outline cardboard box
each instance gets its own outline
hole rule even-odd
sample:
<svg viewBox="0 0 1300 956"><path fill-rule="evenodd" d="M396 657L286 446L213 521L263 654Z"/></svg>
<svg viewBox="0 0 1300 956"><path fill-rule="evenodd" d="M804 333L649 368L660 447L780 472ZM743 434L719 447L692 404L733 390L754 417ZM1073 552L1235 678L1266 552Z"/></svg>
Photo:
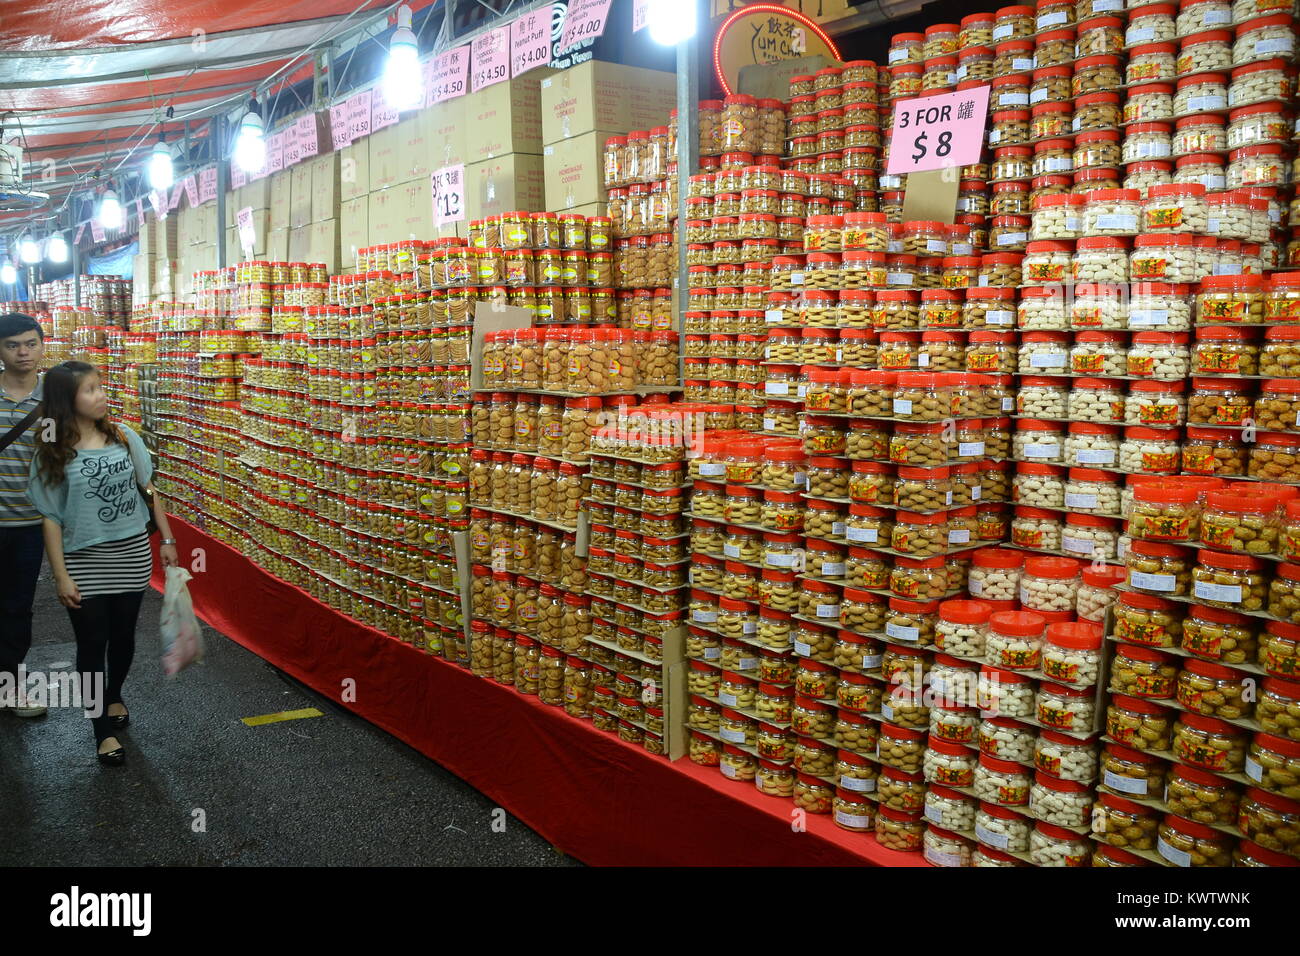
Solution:
<svg viewBox="0 0 1300 956"><path fill-rule="evenodd" d="M339 156L336 152L311 159L311 185L312 193L310 222L315 222L338 218L340 201L340 171Z"/></svg>
<svg viewBox="0 0 1300 956"><path fill-rule="evenodd" d="M272 177L263 177L257 180L247 183L235 191L235 211L241 208L249 207L254 209L269 208L271 204L271 193Z"/></svg>
<svg viewBox="0 0 1300 956"><path fill-rule="evenodd" d="M468 162L478 162L511 153L541 154L542 150L542 135L540 77L530 73L513 81L499 83L464 98L465 122Z"/></svg>
<svg viewBox="0 0 1300 956"><path fill-rule="evenodd" d="M608 197L604 183L603 147L606 140L613 133L597 130L575 138L546 146L543 157L545 181L545 209L560 212L593 203L604 203Z"/></svg>
<svg viewBox="0 0 1300 956"><path fill-rule="evenodd" d="M290 171L291 186L290 191L289 222L290 228L298 228L308 225L312 220L313 184L311 161L297 164Z"/></svg>
<svg viewBox="0 0 1300 956"><path fill-rule="evenodd" d="M287 261L309 261L308 253L310 245L311 231L310 225L288 229Z"/></svg>
<svg viewBox="0 0 1300 956"><path fill-rule="evenodd" d="M468 139L465 96L457 99L439 104L421 114L422 121L429 125L429 130L426 139L430 153L428 163L431 171L450 165L470 162L467 147Z"/></svg>
<svg viewBox="0 0 1300 956"><path fill-rule="evenodd" d="M324 263L330 273L337 272L340 258L340 224L338 219L328 219L312 223L308 228L309 234L308 251L305 261Z"/></svg>
<svg viewBox="0 0 1300 956"><path fill-rule="evenodd" d="M368 196L370 189L370 148L368 139L346 147L338 153L339 161L339 187L341 200L345 201Z"/></svg>
<svg viewBox="0 0 1300 956"><path fill-rule="evenodd" d="M267 235L265 251L255 251L255 255L273 261L289 261L289 238L290 230L286 228L272 228Z"/></svg>
<svg viewBox="0 0 1300 956"><path fill-rule="evenodd" d="M544 208L545 182L542 157L526 154L511 154L498 158L468 165L466 169L466 193L467 219L472 220L513 210L534 210Z"/></svg>
<svg viewBox="0 0 1300 956"><path fill-rule="evenodd" d="M398 183L406 183L418 178L427 178L432 170L433 148L432 140L434 125L431 114L437 110L422 111L398 125Z"/></svg>
<svg viewBox="0 0 1300 956"><path fill-rule="evenodd" d="M623 132L667 124L669 112L676 106L675 74L591 60L543 79L540 85L543 144L550 144L601 129Z"/></svg>
<svg viewBox="0 0 1300 956"><path fill-rule="evenodd" d="M287 229L290 222L292 171L282 171L270 177L271 182L269 195L270 201L269 205L271 229Z"/></svg>
<svg viewBox="0 0 1300 956"><path fill-rule="evenodd" d="M401 168L401 154L400 145L404 134L400 131L401 123L371 134L368 138L369 150L369 183L371 192L387 188L400 182Z"/></svg>
<svg viewBox="0 0 1300 956"><path fill-rule="evenodd" d="M431 179L426 176L400 185L397 189L398 197L396 214L394 218L398 240L407 239L427 239L438 235L434 222L434 216Z"/></svg>
<svg viewBox="0 0 1300 956"><path fill-rule="evenodd" d="M369 235L369 195L341 202L339 219L340 229L340 262L344 267L355 266L357 250L370 244Z"/></svg>

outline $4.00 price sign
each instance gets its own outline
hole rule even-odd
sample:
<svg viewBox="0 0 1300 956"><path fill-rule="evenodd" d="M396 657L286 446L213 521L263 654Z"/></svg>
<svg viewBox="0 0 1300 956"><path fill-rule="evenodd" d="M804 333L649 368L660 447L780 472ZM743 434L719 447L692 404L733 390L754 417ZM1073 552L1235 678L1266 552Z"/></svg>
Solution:
<svg viewBox="0 0 1300 956"><path fill-rule="evenodd" d="M466 219L465 185L465 164L457 164L439 169L431 173L435 223L438 227Z"/></svg>
<svg viewBox="0 0 1300 956"><path fill-rule="evenodd" d="M512 77L518 77L528 70L548 64L551 58L551 7L547 7L522 15L510 23L510 56Z"/></svg>
<svg viewBox="0 0 1300 956"><path fill-rule="evenodd" d="M588 40L593 40L603 34L612 0L570 0L561 37L556 52L562 53L579 43Z"/></svg>
<svg viewBox="0 0 1300 956"><path fill-rule="evenodd" d="M895 103L887 173L893 175L970 165L978 163L983 143L990 87L982 87L931 97L911 99Z"/></svg>
<svg viewBox="0 0 1300 956"><path fill-rule="evenodd" d="M510 28L506 26L488 32L474 39L471 43L471 79L473 92L502 81L509 79L510 57Z"/></svg>

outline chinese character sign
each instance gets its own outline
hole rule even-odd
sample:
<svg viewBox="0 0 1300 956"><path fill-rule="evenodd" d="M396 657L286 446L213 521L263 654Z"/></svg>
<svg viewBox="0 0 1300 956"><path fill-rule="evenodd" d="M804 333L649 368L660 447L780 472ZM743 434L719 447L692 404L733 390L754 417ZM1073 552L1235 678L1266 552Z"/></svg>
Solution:
<svg viewBox="0 0 1300 956"><path fill-rule="evenodd" d="M466 219L465 188L465 168L463 163L437 169L431 176L432 180L435 223L438 227Z"/></svg>
<svg viewBox="0 0 1300 956"><path fill-rule="evenodd" d="M474 39L471 44L471 54L472 68L471 75L473 92L510 78L510 30L508 26L492 30Z"/></svg>
<svg viewBox="0 0 1300 956"><path fill-rule="evenodd" d="M887 173L892 175L970 165L978 163L983 144L990 88L984 86L937 96L911 99L894 103L894 117L891 133Z"/></svg>
<svg viewBox="0 0 1300 956"><path fill-rule="evenodd" d="M584 40L593 40L603 34L608 18L611 0L570 0L561 37L555 53L561 54Z"/></svg>
<svg viewBox="0 0 1300 956"><path fill-rule="evenodd" d="M511 76L517 77L534 68L548 64L551 58L551 9L549 6L521 16L510 24Z"/></svg>

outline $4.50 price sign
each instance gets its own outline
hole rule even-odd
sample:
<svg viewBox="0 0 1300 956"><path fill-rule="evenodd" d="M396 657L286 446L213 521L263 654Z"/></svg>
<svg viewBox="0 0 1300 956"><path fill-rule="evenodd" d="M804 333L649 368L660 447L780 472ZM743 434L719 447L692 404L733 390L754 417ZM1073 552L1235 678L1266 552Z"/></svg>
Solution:
<svg viewBox="0 0 1300 956"><path fill-rule="evenodd" d="M465 164L457 164L439 169L431 173L435 223L438 227L466 219L465 185Z"/></svg>
<svg viewBox="0 0 1300 956"><path fill-rule="evenodd" d="M970 165L978 162L983 143L990 87L982 87L931 97L911 99L895 103L887 173L893 175Z"/></svg>
<svg viewBox="0 0 1300 956"><path fill-rule="evenodd" d="M467 78L470 56L470 44L465 44L435 57L433 64L433 70L429 80L426 101L430 104L441 102L463 95L467 92Z"/></svg>
<svg viewBox="0 0 1300 956"><path fill-rule="evenodd" d="M474 39L471 43L471 72L472 88L474 92L491 85L509 79L510 55L510 30L508 25L488 32Z"/></svg>

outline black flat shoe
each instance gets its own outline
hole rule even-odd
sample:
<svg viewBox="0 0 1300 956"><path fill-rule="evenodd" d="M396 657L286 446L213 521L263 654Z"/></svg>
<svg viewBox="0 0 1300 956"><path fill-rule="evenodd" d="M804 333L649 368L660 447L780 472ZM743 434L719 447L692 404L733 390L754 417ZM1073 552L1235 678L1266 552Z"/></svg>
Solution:
<svg viewBox="0 0 1300 956"><path fill-rule="evenodd" d="M97 753L96 755L99 762L106 766L118 766L124 764L125 760L125 750L121 747L106 753Z"/></svg>
<svg viewBox="0 0 1300 956"><path fill-rule="evenodd" d="M129 713L121 715L108 717L109 722L112 727L119 729L129 727Z"/></svg>

